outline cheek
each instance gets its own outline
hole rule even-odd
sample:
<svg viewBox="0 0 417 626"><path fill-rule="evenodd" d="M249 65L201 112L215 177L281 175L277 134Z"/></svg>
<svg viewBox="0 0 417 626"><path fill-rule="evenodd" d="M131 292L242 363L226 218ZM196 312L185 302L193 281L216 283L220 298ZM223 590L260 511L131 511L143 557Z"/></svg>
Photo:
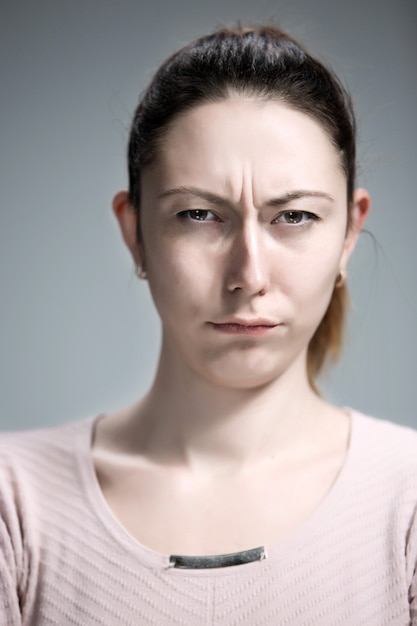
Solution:
<svg viewBox="0 0 417 626"><path fill-rule="evenodd" d="M329 237L322 236L315 237L299 246L295 247L289 247L281 253L281 257L277 261L277 265L280 264L284 273L287 272L293 276L297 281L303 281L306 289L312 288L317 283L323 282L326 283L331 277L336 275L338 270L343 250L344 237Z"/></svg>
<svg viewBox="0 0 417 626"><path fill-rule="evenodd" d="M215 269L209 266L206 259L201 259L201 252L191 246L173 245L168 241L164 241L163 245L155 246L147 264L148 280L151 293L156 307L163 321L175 313L191 319L198 314L203 306L207 307L207 303L213 290L213 279L216 275Z"/></svg>
<svg viewBox="0 0 417 626"><path fill-rule="evenodd" d="M326 308L334 288L334 284L339 268L340 260L343 248L343 240L338 241L333 239L330 244L325 238L319 242L315 241L310 245L302 250L287 250L285 256L281 256L280 262L276 262L274 269L274 282L283 294L293 306L301 309L300 313L304 316L320 316L322 310Z"/></svg>

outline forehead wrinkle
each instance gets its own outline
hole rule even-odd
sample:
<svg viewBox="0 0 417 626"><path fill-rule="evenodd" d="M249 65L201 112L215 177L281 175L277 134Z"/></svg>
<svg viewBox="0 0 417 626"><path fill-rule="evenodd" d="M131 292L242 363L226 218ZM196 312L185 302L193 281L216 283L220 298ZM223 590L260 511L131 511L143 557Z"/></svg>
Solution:
<svg viewBox="0 0 417 626"><path fill-rule="evenodd" d="M157 199L178 195L189 195L198 197L215 206L225 206L231 208L235 208L236 204L217 194L200 188L184 186L180 186L166 190L159 195ZM274 197L266 201L263 206L270 207L280 207L288 204L295 200L306 198L322 198L334 203L335 198L327 192L315 190L300 189L282 193L280 196ZM255 208L255 210L259 210L254 200L253 195L249 192L245 192L245 185L242 183L240 197L238 202L238 206L248 209ZM247 195L252 196L252 200L249 204L246 199ZM250 189L252 185L248 185ZM226 185L230 188L232 186Z"/></svg>
<svg viewBox="0 0 417 626"><path fill-rule="evenodd" d="M253 208L258 209L255 202L255 188L256 184L255 177L252 171L251 165L249 161L248 161L243 164L242 168L241 183L240 182L241 191L239 201L240 206L248 208Z"/></svg>

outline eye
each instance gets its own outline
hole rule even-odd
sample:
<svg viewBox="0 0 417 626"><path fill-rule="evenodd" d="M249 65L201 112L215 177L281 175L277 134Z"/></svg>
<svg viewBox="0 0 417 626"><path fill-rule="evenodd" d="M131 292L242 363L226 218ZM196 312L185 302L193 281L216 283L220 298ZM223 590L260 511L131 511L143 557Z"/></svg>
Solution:
<svg viewBox="0 0 417 626"><path fill-rule="evenodd" d="M192 221L198 221L202 222L207 221L220 221L220 219L212 212L208 210L199 209L195 209L191 210L183 211L177 215L182 219L188 219Z"/></svg>
<svg viewBox="0 0 417 626"><path fill-rule="evenodd" d="M319 219L318 216L312 213L304 211L284 211L277 216L273 221L275 223L279 222L284 223L290 225L300 225L308 223L310 221L315 221Z"/></svg>

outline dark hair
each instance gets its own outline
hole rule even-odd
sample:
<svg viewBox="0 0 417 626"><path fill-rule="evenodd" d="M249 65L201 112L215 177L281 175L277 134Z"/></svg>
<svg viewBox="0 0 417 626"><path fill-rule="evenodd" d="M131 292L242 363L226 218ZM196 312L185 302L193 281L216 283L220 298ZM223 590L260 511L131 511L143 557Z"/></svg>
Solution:
<svg viewBox="0 0 417 626"><path fill-rule="evenodd" d="M292 38L276 28L265 26L246 27L238 26L234 28L224 28L198 39L175 53L162 64L142 97L134 115L128 147L129 195L132 207L140 213L141 175L144 168L153 162L170 126L177 117L200 103L227 99L233 93L266 100L278 100L310 116L322 126L339 153L341 166L346 176L348 221L355 183L356 145L356 126L350 96L335 75ZM307 367L310 384L316 390L314 379L322 368L328 355L335 357L340 353L347 301L346 286L335 288L327 310L309 345Z"/></svg>

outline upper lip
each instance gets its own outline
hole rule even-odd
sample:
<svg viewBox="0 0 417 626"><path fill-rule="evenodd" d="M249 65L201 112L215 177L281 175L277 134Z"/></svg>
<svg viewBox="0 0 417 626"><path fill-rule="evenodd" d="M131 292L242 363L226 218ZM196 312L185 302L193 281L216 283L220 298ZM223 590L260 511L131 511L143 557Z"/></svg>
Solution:
<svg viewBox="0 0 417 626"><path fill-rule="evenodd" d="M257 326L267 326L271 327L276 326L280 323L269 319L261 318L243 318L233 317L218 321L212 323L216 325L220 325L233 324L242 326L246 327Z"/></svg>

